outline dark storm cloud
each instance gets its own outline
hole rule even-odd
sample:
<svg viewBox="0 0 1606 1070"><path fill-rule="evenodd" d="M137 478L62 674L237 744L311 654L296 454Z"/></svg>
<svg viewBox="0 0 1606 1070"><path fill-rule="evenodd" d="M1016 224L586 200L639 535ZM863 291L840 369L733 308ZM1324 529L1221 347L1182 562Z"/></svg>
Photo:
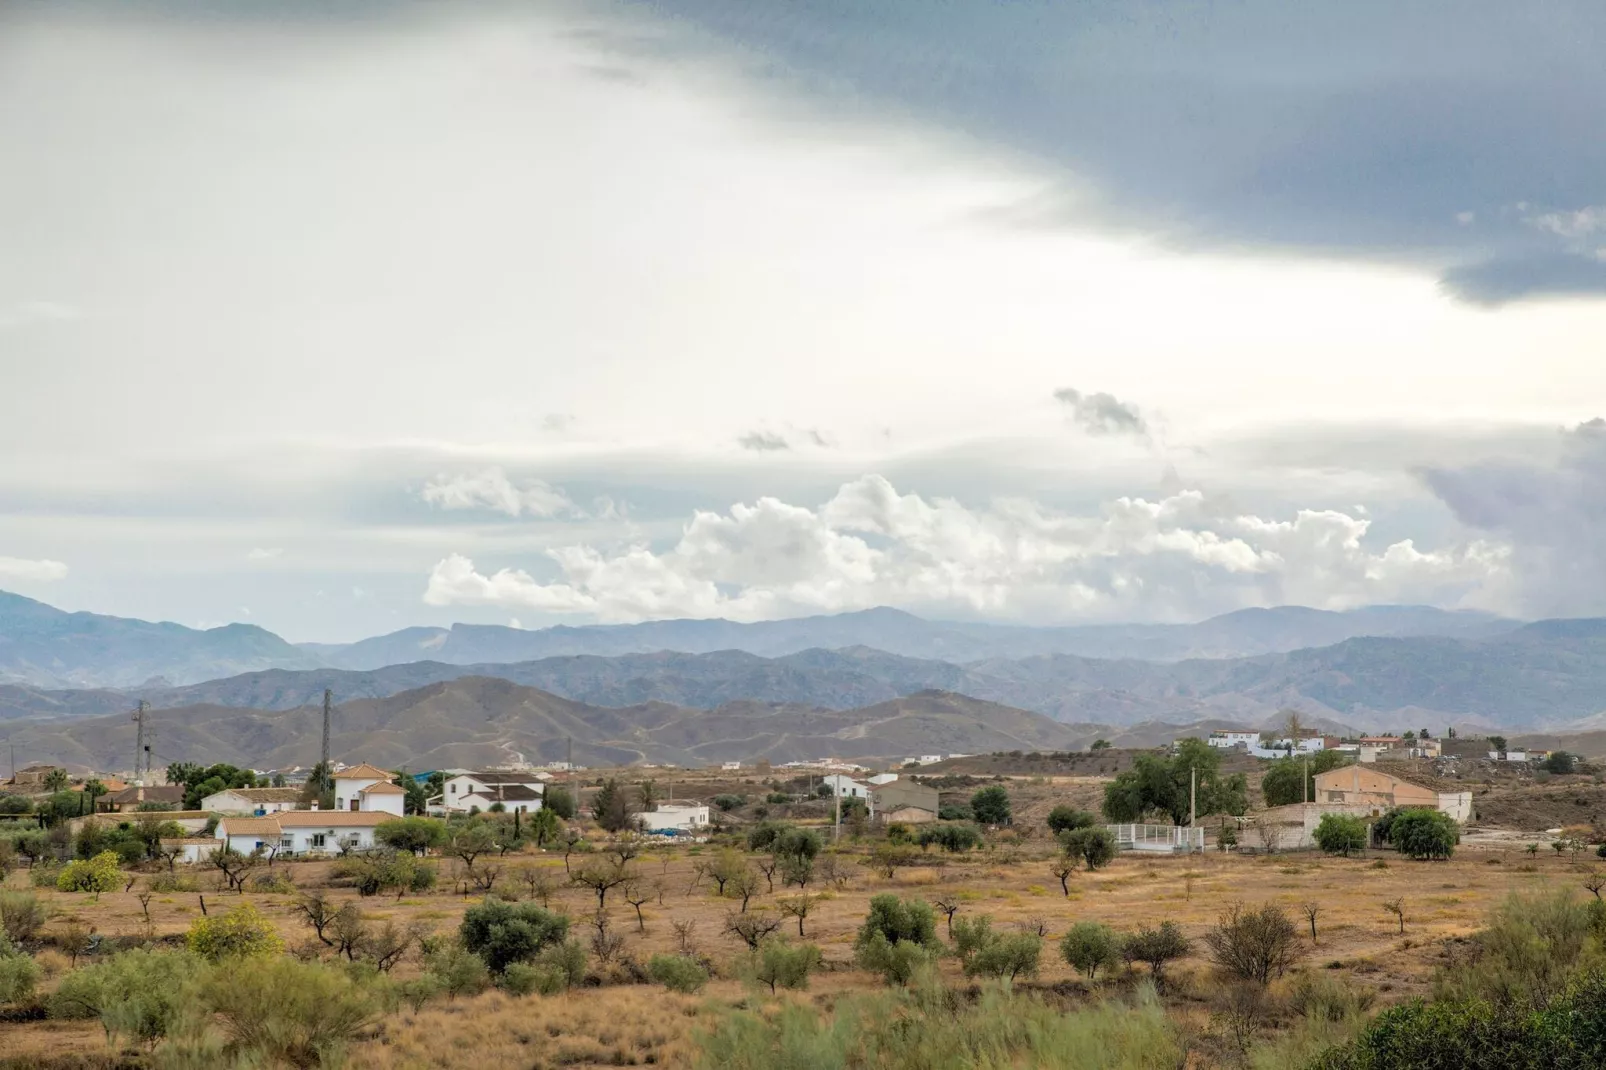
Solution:
<svg viewBox="0 0 1606 1070"><path fill-rule="evenodd" d="M1512 546L1512 567L1522 593L1536 616L1589 616L1606 614L1606 541L1600 536L1606 521L1606 421L1597 418L1561 435L1558 453L1548 462L1503 460L1424 470L1426 484L1463 523L1496 536Z"/></svg>
<svg viewBox="0 0 1606 1070"><path fill-rule="evenodd" d="M1064 405L1072 422L1089 434L1144 436L1147 432L1146 423L1137 407L1121 401L1108 393L1086 394L1072 388L1062 388L1054 392L1055 399Z"/></svg>
<svg viewBox="0 0 1606 1070"><path fill-rule="evenodd" d="M1074 211L1197 246L1270 246L1417 264L1439 273L1446 290L1468 301L1497 303L1527 296L1606 293L1606 267L1598 258L1606 231L1565 233L1545 220L1606 211L1606 70L1606 5L1592 0L1514 6L1501 0L1441 0L1405 5L1385 0L1186 2L1113 0L954 4L904 0L652 0L644 5L731 47L762 85L828 103L832 113L866 111L952 130L1063 170L1065 184L1006 213L1034 225L1055 225Z"/></svg>

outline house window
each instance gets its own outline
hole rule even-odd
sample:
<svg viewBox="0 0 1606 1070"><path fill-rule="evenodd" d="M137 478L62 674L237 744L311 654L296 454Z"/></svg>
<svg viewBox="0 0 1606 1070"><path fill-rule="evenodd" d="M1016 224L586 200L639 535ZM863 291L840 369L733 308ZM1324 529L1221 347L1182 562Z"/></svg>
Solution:
<svg viewBox="0 0 1606 1070"><path fill-rule="evenodd" d="M350 805L349 809L352 811L359 811L360 800L355 798L350 801Z"/></svg>
<svg viewBox="0 0 1606 1070"><path fill-rule="evenodd" d="M289 850L293 848L293 838L289 836L286 836L281 839L280 846L281 850Z"/></svg>
<svg viewBox="0 0 1606 1070"><path fill-rule="evenodd" d="M325 834L321 833L317 833L310 836L310 845L315 848L323 848L325 845Z"/></svg>

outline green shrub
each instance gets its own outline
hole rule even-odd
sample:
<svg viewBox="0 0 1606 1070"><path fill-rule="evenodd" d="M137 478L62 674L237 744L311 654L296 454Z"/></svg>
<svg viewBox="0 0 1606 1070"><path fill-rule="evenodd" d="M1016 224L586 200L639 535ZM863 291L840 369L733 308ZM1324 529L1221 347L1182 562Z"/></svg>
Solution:
<svg viewBox="0 0 1606 1070"><path fill-rule="evenodd" d="M979 950L971 957L965 968L966 975L1008 979L1012 981L1019 977L1035 977L1038 971L1043 942L1043 938L1033 931L1001 935Z"/></svg>
<svg viewBox="0 0 1606 1070"><path fill-rule="evenodd" d="M68 863L61 869L56 879L56 889L63 892L99 894L116 890L122 887L123 880L119 865L119 857L114 851L104 851L87 860L75 860Z"/></svg>
<svg viewBox="0 0 1606 1070"><path fill-rule="evenodd" d="M416 855L421 855L431 849L438 849L446 844L447 828L445 822L428 817L414 816L385 821L375 827L374 836L377 842L394 850Z"/></svg>
<svg viewBox="0 0 1606 1070"><path fill-rule="evenodd" d="M253 892L269 894L290 894L298 891L288 872L282 869L255 874L249 881L250 887Z"/></svg>
<svg viewBox="0 0 1606 1070"><path fill-rule="evenodd" d="M923 976L929 968L935 965L936 955L933 950L922 944L911 942L889 942L881 931L877 931L868 939L856 945L855 961L860 968L878 974L889 985L908 985Z"/></svg>
<svg viewBox="0 0 1606 1070"><path fill-rule="evenodd" d="M1487 1001L1501 1006L1541 1004L1563 991L1575 966L1581 962L1588 946L1593 921L1589 908L1573 899L1564 888L1531 897L1512 895L1491 912L1487 926L1473 936L1474 954L1467 962L1441 976L1435 991L1440 998L1455 1001Z"/></svg>
<svg viewBox="0 0 1606 1070"><path fill-rule="evenodd" d="M549 945L537 956L536 963L539 967L553 972L554 982L560 989L579 985L584 979L587 961L586 951L577 940L571 939Z"/></svg>
<svg viewBox="0 0 1606 1070"><path fill-rule="evenodd" d="M147 887L151 892L160 894L177 893L192 893L200 891L200 881L191 873L177 873L165 872L152 875L148 880Z"/></svg>
<svg viewBox="0 0 1606 1070"><path fill-rule="evenodd" d="M12 945L21 945L32 941L48 918L48 910L35 894L27 892L0 891L0 932Z"/></svg>
<svg viewBox="0 0 1606 1070"><path fill-rule="evenodd" d="M550 969L523 962L515 962L509 964L500 977L498 983L501 988L510 994L518 996L526 996L542 991L543 987L551 987L552 978Z"/></svg>
<svg viewBox="0 0 1606 1070"><path fill-rule="evenodd" d="M344 971L315 963L302 963L288 957L273 957L254 964L250 969L217 969L193 991L197 1009L218 1024L227 1039L226 1052L235 1061L304 1067L339 1065L348 1046L374 1021L378 1008L372 995L360 989Z"/></svg>
<svg viewBox="0 0 1606 1070"><path fill-rule="evenodd" d="M25 1002L31 998L42 973L41 969L33 958L0 945L0 1005Z"/></svg>
<svg viewBox="0 0 1606 1070"><path fill-rule="evenodd" d="M931 948L938 946L933 908L927 901L917 898L900 899L896 895L885 893L874 896L870 901L868 914L858 933L857 944L866 942L877 933L891 944L908 942Z"/></svg>
<svg viewBox="0 0 1606 1070"><path fill-rule="evenodd" d="M463 947L459 943L453 942L425 954L425 971L438 982L441 990L450 998L478 994L490 984L489 972L483 959Z"/></svg>
<svg viewBox="0 0 1606 1070"><path fill-rule="evenodd" d="M819 965L822 957L818 947L811 944L791 945L779 939L768 942L756 952L753 967L753 978L756 982L767 985L772 993L778 988L803 989L807 987L809 976Z"/></svg>
<svg viewBox="0 0 1606 1070"><path fill-rule="evenodd" d="M243 903L221 916L199 918L191 926L185 939L190 950L208 961L217 962L227 959L273 956L283 951L283 942L272 924L249 903Z"/></svg>
<svg viewBox="0 0 1606 1070"><path fill-rule="evenodd" d="M655 982L675 991L690 994L698 991L710 980L707 971L698 963L687 956L658 954L651 957L647 966L647 974Z"/></svg>
<svg viewBox="0 0 1606 1070"><path fill-rule="evenodd" d="M531 962L547 946L561 942L567 937L569 921L566 916L552 912L530 902L516 903L490 899L466 910L458 933L464 948L482 958L492 973L499 974L512 962Z"/></svg>
<svg viewBox="0 0 1606 1070"><path fill-rule="evenodd" d="M1327 854L1347 857L1353 851L1364 850L1367 844L1367 831L1365 823L1358 817L1329 813L1322 816L1313 836L1317 846Z"/></svg>
<svg viewBox="0 0 1606 1070"><path fill-rule="evenodd" d="M1403 854L1416 860L1435 859L1449 859L1459 841L1459 830L1453 819L1438 810L1422 808L1388 811L1375 823L1374 828L1379 838L1394 845Z"/></svg>
<svg viewBox="0 0 1606 1070"><path fill-rule="evenodd" d="M1097 824L1097 816L1062 803L1054 807L1047 816L1046 825L1056 835L1082 828L1090 828Z"/></svg>
<svg viewBox="0 0 1606 1070"><path fill-rule="evenodd" d="M1099 922L1085 921L1074 924L1061 940L1061 953L1066 962L1090 980L1095 979L1099 968L1111 968L1120 960L1121 938L1112 928Z"/></svg>
<svg viewBox="0 0 1606 1070"><path fill-rule="evenodd" d="M1157 985L1163 982L1164 967L1172 960L1186 956L1191 949L1191 944L1175 922L1167 920L1156 927L1145 926L1124 938L1122 942L1122 956L1128 963L1142 962L1148 965Z"/></svg>
<svg viewBox="0 0 1606 1070"><path fill-rule="evenodd" d="M972 825L946 822L934 824L923 825L917 835L916 842L923 848L934 844L951 853L958 853L974 848L982 842L981 832Z"/></svg>
<svg viewBox="0 0 1606 1070"><path fill-rule="evenodd" d="M970 808L976 821L984 825L1003 825L1009 823L1011 816L1011 804L1008 793L1003 786L994 784L979 790L971 797Z"/></svg>
<svg viewBox="0 0 1606 1070"><path fill-rule="evenodd" d="M1117 854L1118 849L1114 834L1107 828L1100 826L1093 826L1074 829L1061 834L1059 838L1066 852L1085 863L1091 872L1113 861Z"/></svg>
<svg viewBox="0 0 1606 1070"><path fill-rule="evenodd" d="M171 1033L190 1004L192 983L206 972L206 964L187 951L132 949L67 974L49 1001L51 1016L66 1018L99 1018L109 1043L114 1044L123 1036L151 1047Z"/></svg>
<svg viewBox="0 0 1606 1070"><path fill-rule="evenodd" d="M1368 1011L1375 999L1375 991L1359 990L1327 971L1305 971L1297 974L1291 979L1286 997L1288 1009L1299 1016L1309 1019L1336 1022L1350 1020Z"/></svg>
<svg viewBox="0 0 1606 1070"><path fill-rule="evenodd" d="M991 930L992 918L988 915L982 914L959 918L951 924L951 934L955 951L963 967L967 968L973 956L993 942L997 935Z"/></svg>

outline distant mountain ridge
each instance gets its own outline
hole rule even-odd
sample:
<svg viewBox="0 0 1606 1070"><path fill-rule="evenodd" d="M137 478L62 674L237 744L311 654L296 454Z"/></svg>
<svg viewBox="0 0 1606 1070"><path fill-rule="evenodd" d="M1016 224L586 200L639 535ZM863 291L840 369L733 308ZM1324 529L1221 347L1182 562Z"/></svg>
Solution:
<svg viewBox="0 0 1606 1070"><path fill-rule="evenodd" d="M0 591L0 679L51 687L132 687L160 677L183 683L268 668L305 669L321 664L315 656L254 625L232 624L208 630L81 612L69 613L31 599Z"/></svg>
<svg viewBox="0 0 1606 1070"><path fill-rule="evenodd" d="M1373 607L1338 613L1298 607L1241 610L1194 624L1131 624L1043 627L931 621L891 608L750 624L719 620L666 620L627 625L563 626L527 631L509 627L459 624L449 628L413 628L348 644L292 644L254 625L236 624L205 630L58 609L30 599L0 591L0 682L47 689L132 688L159 683L182 686L254 671L326 668L366 671L421 661L460 665L506 664L566 656L616 656L664 651L698 654L737 650L773 659L813 649L871 648L902 657L961 664L989 659L1055 655L1173 662L1193 658L1233 658L1330 645L1356 636L1417 636L1478 637L1510 631L1519 623L1485 615L1406 606Z"/></svg>
<svg viewBox="0 0 1606 1070"><path fill-rule="evenodd" d="M0 686L0 719L91 716L129 709L140 696L159 708L199 705L280 710L318 702L326 686L341 700L376 698L467 676L495 677L596 706L622 707L655 702L706 709L743 701L835 709L858 708L928 690L943 690L1042 714L1064 723L1127 725L1149 722L1184 723L1215 719L1261 722L1287 707L1361 728L1497 727L1559 730L1578 722L1601 722L1606 706L1606 630L1587 622L1546 622L1484 639L1360 637L1327 647L1245 658L1164 663L1086 658L1063 654L989 659L960 665L896 655L868 648L813 649L769 659L740 651L565 656L518 663L462 666L417 661L366 672L329 669L302 671L271 670L183 687L119 691L56 691Z"/></svg>

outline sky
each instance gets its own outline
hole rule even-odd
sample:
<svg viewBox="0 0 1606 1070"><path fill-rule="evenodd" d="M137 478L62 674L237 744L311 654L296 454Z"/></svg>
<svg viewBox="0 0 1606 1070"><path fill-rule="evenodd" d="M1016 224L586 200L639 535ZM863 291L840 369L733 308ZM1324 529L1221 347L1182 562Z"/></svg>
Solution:
<svg viewBox="0 0 1606 1070"><path fill-rule="evenodd" d="M1606 10L1596 3L972 3L812 0L403 4L0 3L0 586L62 607L206 626L246 620L298 641L345 641L410 625L465 621L538 626L690 616L751 620L894 605L936 617L1049 623L1194 619L1251 605L1421 603L1531 617L1606 613L1606 141Z"/></svg>

